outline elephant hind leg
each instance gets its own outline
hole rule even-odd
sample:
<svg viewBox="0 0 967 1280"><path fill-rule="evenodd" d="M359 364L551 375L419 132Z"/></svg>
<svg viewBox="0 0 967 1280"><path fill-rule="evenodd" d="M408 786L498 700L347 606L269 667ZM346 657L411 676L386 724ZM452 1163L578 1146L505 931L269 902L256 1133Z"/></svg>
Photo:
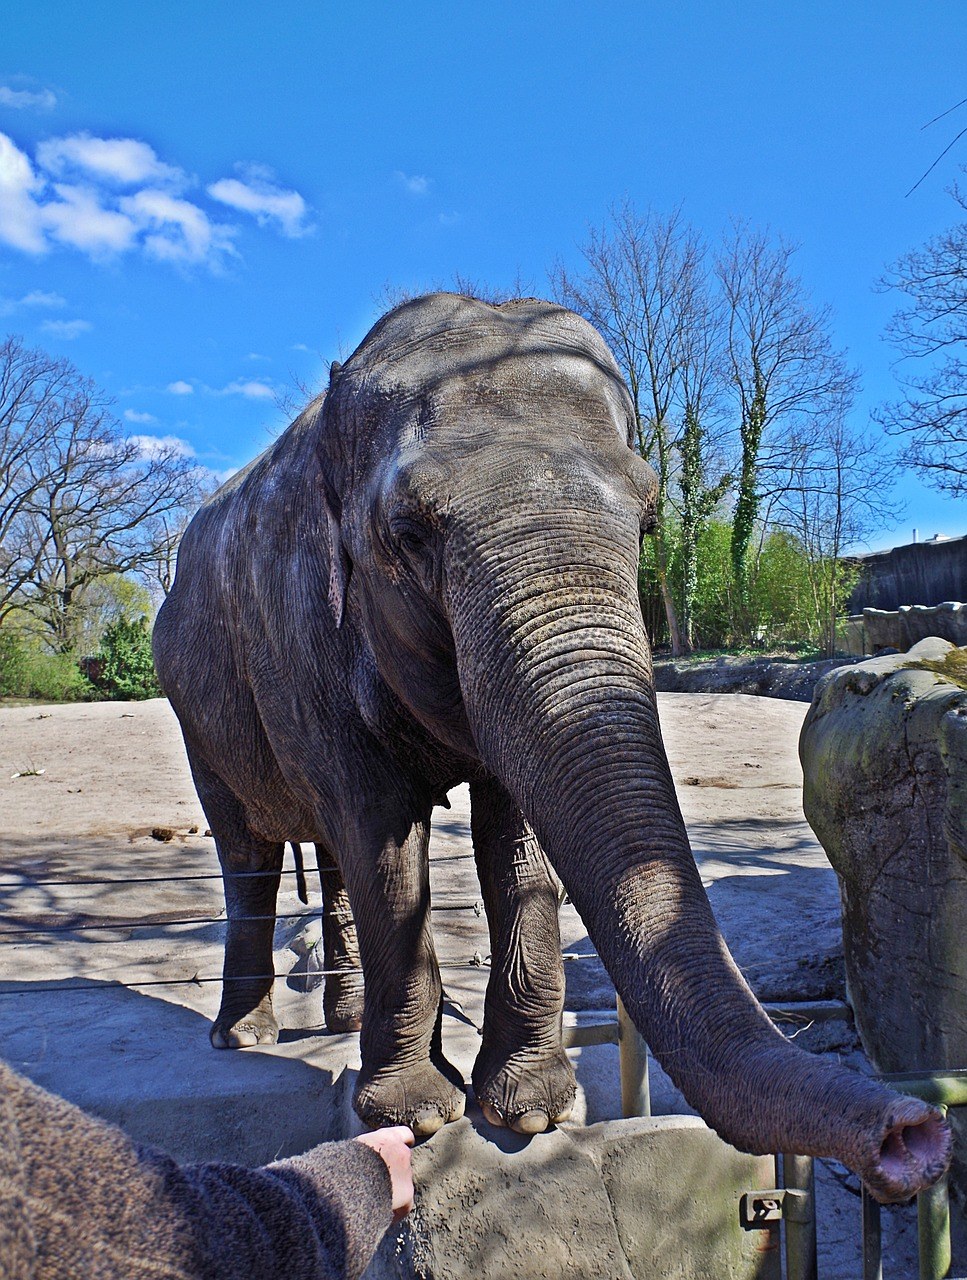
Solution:
<svg viewBox="0 0 967 1280"><path fill-rule="evenodd" d="M358 1032L362 1025L364 993L358 938L348 895L341 872L331 854L322 844L315 844L321 886L323 907L322 922L323 960L325 972L323 1006L326 1025L330 1033Z"/></svg>
<svg viewBox="0 0 967 1280"><path fill-rule="evenodd" d="M486 995L483 1040L471 1077L475 1094L487 1121L530 1135L568 1118L576 1095L575 1073L562 1047L561 1033L564 995L564 979L558 921L559 885L534 835L516 804L496 780L481 777L471 783L472 836L491 937L492 967Z"/></svg>
<svg viewBox="0 0 967 1280"><path fill-rule="evenodd" d="M196 787L213 835L222 869L227 918L221 1006L209 1034L213 1047L223 1049L277 1043L278 1026L272 1007L273 968L273 941L276 907L284 844L259 839L249 829L242 806L235 795L210 768L189 749L189 758Z"/></svg>

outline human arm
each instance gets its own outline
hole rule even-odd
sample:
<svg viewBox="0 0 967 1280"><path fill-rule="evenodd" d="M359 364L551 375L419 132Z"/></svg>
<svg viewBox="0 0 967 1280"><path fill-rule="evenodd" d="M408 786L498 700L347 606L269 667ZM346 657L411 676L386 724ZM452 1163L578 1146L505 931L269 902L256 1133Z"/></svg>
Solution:
<svg viewBox="0 0 967 1280"><path fill-rule="evenodd" d="M262 1280L357 1280L394 1215L393 1178L373 1140L325 1144L301 1156L258 1169L222 1164L181 1166L158 1149L137 1146L121 1132L0 1066L0 1253L17 1263L16 1272L35 1280L73 1280L84 1274L132 1280L168 1274L210 1280L241 1276Z"/></svg>

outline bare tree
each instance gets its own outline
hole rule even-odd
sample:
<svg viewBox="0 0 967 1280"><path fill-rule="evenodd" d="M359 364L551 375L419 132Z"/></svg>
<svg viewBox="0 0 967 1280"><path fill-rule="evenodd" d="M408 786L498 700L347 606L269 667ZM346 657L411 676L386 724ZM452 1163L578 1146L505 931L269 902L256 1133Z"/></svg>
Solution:
<svg viewBox="0 0 967 1280"><path fill-rule="evenodd" d="M710 313L698 314L704 307L704 248L696 232L683 222L678 212L666 217L640 213L628 201L614 208L605 227L591 230L581 251L587 265L581 275L570 273L559 263L551 273L555 297L590 320L608 342L625 375L634 404L636 441L639 452L655 466L659 481L656 561L673 653L681 653L686 646L669 582L670 534L663 519L676 464L675 451L680 432L688 425L691 456L686 483L689 505L701 482L695 467L695 452L701 448L699 405L707 392L708 378L708 348L695 366L689 389L682 386L682 366L704 346L694 330L708 321Z"/></svg>
<svg viewBox="0 0 967 1280"><path fill-rule="evenodd" d="M818 627L816 640L827 655L835 653L838 622L852 584L851 571L844 554L864 541L871 533L895 522L900 510L891 495L898 468L895 458L886 451L882 434L850 423L853 395L847 390L824 414L803 422L784 442L784 473L768 503L767 518L770 528L783 528L795 536L805 553L805 565L812 598L812 615Z"/></svg>
<svg viewBox="0 0 967 1280"><path fill-rule="evenodd" d="M141 571L148 589L156 599L167 596L173 585L175 575L178 549L185 530L191 518L193 505L184 504L156 516L149 522L148 533L150 550L145 558ZM203 476L198 481L197 499L202 499L215 490L216 485L213 478L206 484Z"/></svg>
<svg viewBox="0 0 967 1280"><path fill-rule="evenodd" d="M837 405L855 394L858 379L842 354L833 348L829 332L829 308L812 308L801 280L792 271L793 246L740 223L735 225L716 268L728 312L728 377L739 415L740 454L731 548L733 566L741 607L748 609L754 566L754 539L764 498L782 486L788 439L812 420L832 412Z"/></svg>
<svg viewBox="0 0 967 1280"><path fill-rule="evenodd" d="M39 352L26 352L20 343L8 341L0 350L0 386L15 386L19 370L49 370L36 376L19 401L25 406L32 395L39 403L34 410L8 414L0 467L0 493L4 494L3 559L0 568L0 622L14 611L37 618L56 649L72 651L80 637L86 595L94 583L119 574L143 574L158 556L204 488L204 474L176 444L125 437L104 396L66 362L50 362Z"/></svg>
<svg viewBox="0 0 967 1280"><path fill-rule="evenodd" d="M926 482L941 491L956 496L967 494L967 222L962 221L898 260L882 283L905 294L909 304L897 313L888 326L887 336L899 351L901 361L911 361L914 372L900 379L905 392L902 400L886 405L876 416L888 431L906 440L902 460L917 470ZM961 209L967 212L967 194L955 185L950 192Z"/></svg>
<svg viewBox="0 0 967 1280"><path fill-rule="evenodd" d="M77 374L68 362L54 359L45 352L26 348L20 338L10 335L0 345L0 620L5 614L33 571L40 548L27 535L25 516L42 477L35 464L37 457L63 424L64 400Z"/></svg>
<svg viewBox="0 0 967 1280"><path fill-rule="evenodd" d="M681 628L683 647L689 652L694 646L695 610L698 590L699 544L704 528L735 482L727 464L728 432L723 416L724 370L724 312L720 300L712 295L707 269L696 264L683 282L677 361L678 372L675 402L681 427L677 442L679 464L669 496L679 515L681 580Z"/></svg>

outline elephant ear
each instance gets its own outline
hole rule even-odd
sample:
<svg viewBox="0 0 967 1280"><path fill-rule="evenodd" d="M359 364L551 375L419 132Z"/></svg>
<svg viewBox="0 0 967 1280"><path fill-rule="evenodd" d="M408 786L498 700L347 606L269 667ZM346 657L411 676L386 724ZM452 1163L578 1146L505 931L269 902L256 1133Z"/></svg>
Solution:
<svg viewBox="0 0 967 1280"><path fill-rule="evenodd" d="M348 469L336 420L337 416L333 386L342 367L335 361L331 366L329 388L319 414L318 450L321 467L321 485L329 547L329 570L328 599L337 629L341 628L344 619L352 566L352 562L344 543L341 526L343 510L342 493Z"/></svg>

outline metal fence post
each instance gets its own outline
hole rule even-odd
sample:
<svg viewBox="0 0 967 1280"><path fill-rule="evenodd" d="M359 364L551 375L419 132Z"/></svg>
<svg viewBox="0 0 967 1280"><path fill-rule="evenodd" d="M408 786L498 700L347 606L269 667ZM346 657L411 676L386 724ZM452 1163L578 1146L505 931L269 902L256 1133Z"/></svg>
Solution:
<svg viewBox="0 0 967 1280"><path fill-rule="evenodd" d="M882 1259L882 1241L880 1205L873 1199L864 1185L862 1185L861 1199L862 1209L862 1232L863 1280L883 1280Z"/></svg>
<svg viewBox="0 0 967 1280"><path fill-rule="evenodd" d="M937 1183L920 1193L917 1199L919 1256L919 1280L942 1280L949 1275L952 1259L950 1228L950 1215L948 1178L945 1174Z"/></svg>
<svg viewBox="0 0 967 1280"><path fill-rule="evenodd" d="M814 1165L811 1157L783 1153L783 1182L786 1192L783 1204L787 1280L817 1280L817 1239L815 1209Z"/></svg>
<svg viewBox="0 0 967 1280"><path fill-rule="evenodd" d="M618 1035L622 1109L625 1118L637 1116L651 1117L651 1112L647 1045L628 1014L619 995L617 1002Z"/></svg>

